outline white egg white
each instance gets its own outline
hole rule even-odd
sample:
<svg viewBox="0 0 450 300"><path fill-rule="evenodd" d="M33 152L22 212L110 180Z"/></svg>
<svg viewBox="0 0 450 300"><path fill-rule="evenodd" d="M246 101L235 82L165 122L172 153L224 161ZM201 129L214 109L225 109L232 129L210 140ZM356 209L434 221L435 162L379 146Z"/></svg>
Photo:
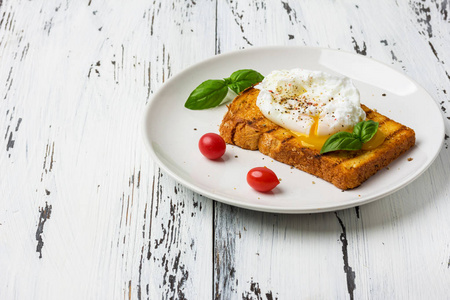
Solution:
<svg viewBox="0 0 450 300"><path fill-rule="evenodd" d="M324 72L299 69L272 71L263 81L255 87L260 90L256 103L265 117L277 124L292 131L307 135L309 135L314 122L314 118L318 119L318 125L317 136L330 135L343 130L350 130L359 122L365 119L365 113L360 106L360 97L359 92L349 78L330 74Z"/></svg>

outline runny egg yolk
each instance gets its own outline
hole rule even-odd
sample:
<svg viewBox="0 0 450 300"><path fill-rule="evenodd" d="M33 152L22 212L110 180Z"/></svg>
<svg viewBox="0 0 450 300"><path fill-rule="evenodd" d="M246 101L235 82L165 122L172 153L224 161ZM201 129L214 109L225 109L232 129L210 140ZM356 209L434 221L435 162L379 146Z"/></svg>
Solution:
<svg viewBox="0 0 450 300"><path fill-rule="evenodd" d="M343 76L330 74L320 71L313 71L301 69L294 69L290 70L276 70L267 75L262 82L254 87L260 90L255 103L265 117L286 130L290 130L303 147L321 150L324 144L332 135L341 131L353 132L354 126L366 118L366 114L361 106L359 92L350 79ZM379 130L369 142L363 144L363 150L369 150L378 147L385 139L384 134Z"/></svg>
<svg viewBox="0 0 450 300"><path fill-rule="evenodd" d="M293 135L295 135L301 142L304 147L312 148L318 150L320 150L325 142L331 135L319 135L317 134L319 121L319 116L312 116L313 120L313 124L311 127L309 135L293 131L291 131Z"/></svg>
<svg viewBox="0 0 450 300"><path fill-rule="evenodd" d="M331 135L317 135L318 128L319 118L318 116L313 116L314 123L311 128L309 135L306 135L295 131L291 131L293 135L295 135L297 139L299 139L304 147L312 148L313 149L320 150L323 146L326 141ZM386 137L382 131L378 130L372 139L362 145L362 150L371 150L381 145L384 141Z"/></svg>

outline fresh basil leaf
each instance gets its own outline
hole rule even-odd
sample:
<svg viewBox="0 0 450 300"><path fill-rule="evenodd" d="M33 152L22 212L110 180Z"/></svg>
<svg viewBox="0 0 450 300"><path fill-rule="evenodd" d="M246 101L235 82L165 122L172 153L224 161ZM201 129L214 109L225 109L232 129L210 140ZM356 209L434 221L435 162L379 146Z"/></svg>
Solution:
<svg viewBox="0 0 450 300"><path fill-rule="evenodd" d="M320 152L320 154L338 150L359 150L362 146L362 142L351 133L343 131L345 132L339 132L333 135L329 138L327 140L324 144Z"/></svg>
<svg viewBox="0 0 450 300"><path fill-rule="evenodd" d="M223 80L207 80L202 83L191 93L186 102L185 105L186 108L194 110L198 110L210 108L218 106L226 96L228 92L228 88L226 82Z"/></svg>
<svg viewBox="0 0 450 300"><path fill-rule="evenodd" d="M365 143L372 139L376 132L377 132L379 123L372 120L366 120L368 121L363 121L356 124L353 130L353 135L359 139L360 139L362 143Z"/></svg>
<svg viewBox="0 0 450 300"><path fill-rule="evenodd" d="M242 70L238 70L231 74L230 78L226 78L225 81L227 81L227 79L231 80L231 84L228 84L228 87L232 90L237 94L241 92L254 84L261 82L264 78L265 77L258 72L250 69L244 69Z"/></svg>
<svg viewBox="0 0 450 300"><path fill-rule="evenodd" d="M185 107L189 109L196 110L211 108L220 105L227 96L230 90L230 95L229 97L233 95L232 91L237 94L251 86L263 80L264 78L261 74L256 71L248 69L242 69L244 70L239 70L231 74L231 76L222 80L208 80L200 84L190 95L185 103Z"/></svg>

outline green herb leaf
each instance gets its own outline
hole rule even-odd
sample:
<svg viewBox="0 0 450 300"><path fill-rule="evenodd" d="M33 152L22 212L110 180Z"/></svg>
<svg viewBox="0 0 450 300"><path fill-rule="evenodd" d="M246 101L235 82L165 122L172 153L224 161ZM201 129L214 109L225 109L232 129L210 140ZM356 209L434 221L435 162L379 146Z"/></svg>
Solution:
<svg viewBox="0 0 450 300"><path fill-rule="evenodd" d="M227 78L225 78L223 79L226 85L229 86L232 82L231 78L229 77Z"/></svg>
<svg viewBox="0 0 450 300"><path fill-rule="evenodd" d="M222 80L208 80L200 84L190 95L185 103L185 107L189 109L196 110L211 108L220 105L227 96L229 89L230 89L237 94L251 86L263 80L264 78L261 74L256 71L248 69L243 69L232 73L230 77ZM230 93L231 97L234 93Z"/></svg>
<svg viewBox="0 0 450 300"><path fill-rule="evenodd" d="M186 102L185 105L186 108L194 110L198 110L210 108L218 106L226 96L228 92L228 88L226 82L223 80L207 80L202 83L191 93Z"/></svg>
<svg viewBox="0 0 450 300"><path fill-rule="evenodd" d="M359 150L362 146L362 142L351 133L347 132L338 132L327 139L322 148L320 154L338 150Z"/></svg>
<svg viewBox="0 0 450 300"><path fill-rule="evenodd" d="M363 121L356 124L353 130L353 134L359 139L360 139L362 143L365 143L372 139L375 134L377 131L379 123L372 120L366 120L368 121Z"/></svg>
<svg viewBox="0 0 450 300"><path fill-rule="evenodd" d="M229 79L230 79L231 83L227 86L237 94L241 92L254 84L261 82L264 78L265 77L258 72L250 69L242 69L244 70L239 70L232 73Z"/></svg>
<svg viewBox="0 0 450 300"><path fill-rule="evenodd" d="M366 120L368 121L363 121L356 124L353 129L353 133L345 132L339 132L331 136L324 144L319 154L321 154L333 151L342 150L361 150L363 143L370 141L377 132L379 123L372 120Z"/></svg>

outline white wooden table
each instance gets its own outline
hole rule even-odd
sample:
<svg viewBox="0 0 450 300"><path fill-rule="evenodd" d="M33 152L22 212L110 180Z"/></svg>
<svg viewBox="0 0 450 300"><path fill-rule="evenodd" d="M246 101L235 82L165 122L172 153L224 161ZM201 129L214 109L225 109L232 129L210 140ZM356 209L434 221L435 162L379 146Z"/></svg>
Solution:
<svg viewBox="0 0 450 300"><path fill-rule="evenodd" d="M402 190L368 205L331 213L307 215L281 215L250 211L222 204L196 194L171 179L150 159L142 141L141 117L152 94L170 77L191 65L214 55L254 46L275 45L301 45L327 47L355 52L392 65L424 86L442 109L447 135L450 131L450 4L448 0L310 1L195 0L190 1L34 0L0 0L0 153L0 299L363 299L450 299L450 155L448 135L437 159L422 176Z"/></svg>

